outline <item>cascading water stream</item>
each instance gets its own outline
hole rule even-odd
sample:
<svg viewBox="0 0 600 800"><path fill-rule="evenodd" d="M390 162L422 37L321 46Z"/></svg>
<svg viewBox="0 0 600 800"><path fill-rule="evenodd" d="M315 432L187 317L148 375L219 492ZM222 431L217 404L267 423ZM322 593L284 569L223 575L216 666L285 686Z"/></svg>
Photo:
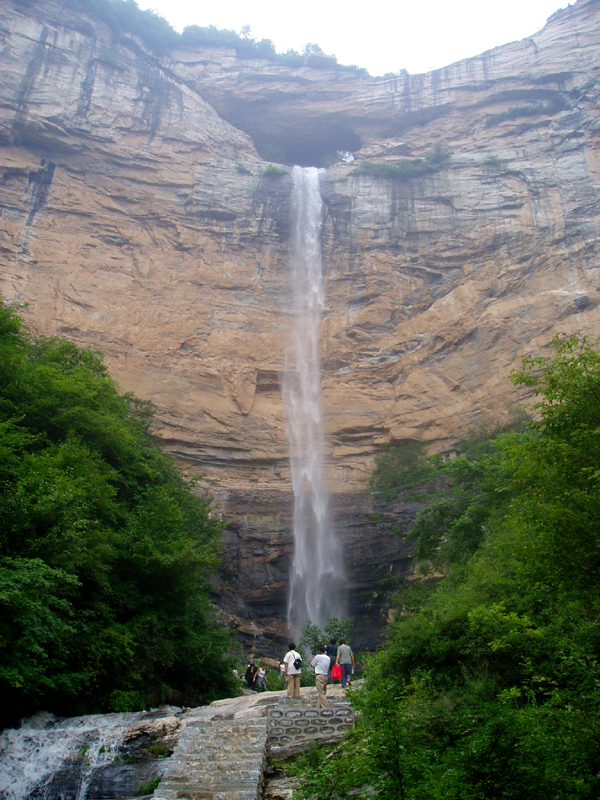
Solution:
<svg viewBox="0 0 600 800"><path fill-rule="evenodd" d="M294 555L290 579L288 606L288 626L296 635L307 621L320 625L329 618L342 616L345 604L343 559L329 512L329 501L325 481L325 442L321 398L321 377L319 348L322 318L325 306L321 241L322 207L318 169L294 167L293 174L294 185L292 199L294 234L292 261L292 277L295 320L287 353L283 392L286 411L294 498Z"/></svg>
<svg viewBox="0 0 600 800"><path fill-rule="evenodd" d="M96 715L57 720L52 715L43 713L29 719L18 729L5 729L0 736L0 799L5 800L24 800L29 797L41 800L67 797L76 800L84 800L93 776L104 767L109 767L114 762L126 730L143 715L139 713Z"/></svg>

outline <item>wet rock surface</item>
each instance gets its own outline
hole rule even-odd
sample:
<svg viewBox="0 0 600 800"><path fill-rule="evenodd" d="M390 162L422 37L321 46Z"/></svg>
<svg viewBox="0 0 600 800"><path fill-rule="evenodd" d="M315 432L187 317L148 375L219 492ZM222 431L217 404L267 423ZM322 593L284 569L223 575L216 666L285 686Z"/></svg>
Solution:
<svg viewBox="0 0 600 800"><path fill-rule="evenodd" d="M117 800L138 795L144 787L150 787L162 772L165 760L172 754L181 733L184 712L180 709L165 708L151 712L99 715L60 719L43 713L24 721L20 729L6 729L0 736L0 796L5 800L73 800L77 798L91 800Z"/></svg>

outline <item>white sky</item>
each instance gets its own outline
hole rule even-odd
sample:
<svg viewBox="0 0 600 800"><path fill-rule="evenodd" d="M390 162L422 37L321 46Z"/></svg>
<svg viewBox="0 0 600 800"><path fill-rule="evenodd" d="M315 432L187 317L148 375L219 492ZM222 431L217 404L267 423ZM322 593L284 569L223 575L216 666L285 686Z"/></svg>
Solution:
<svg viewBox="0 0 600 800"><path fill-rule="evenodd" d="M272 39L278 53L293 49L301 52L308 41L319 44L324 52L336 55L340 63L366 67L373 76L405 69L414 74L438 68L497 46L529 36L539 30L554 11L569 4L568 0L454 0L375 0L355 5L337 0L303 0L292 2L281 0L219 0L214 6L194 0L137 0L141 9L154 9L180 31L187 25L214 26L240 32L244 25L250 25L253 39Z"/></svg>

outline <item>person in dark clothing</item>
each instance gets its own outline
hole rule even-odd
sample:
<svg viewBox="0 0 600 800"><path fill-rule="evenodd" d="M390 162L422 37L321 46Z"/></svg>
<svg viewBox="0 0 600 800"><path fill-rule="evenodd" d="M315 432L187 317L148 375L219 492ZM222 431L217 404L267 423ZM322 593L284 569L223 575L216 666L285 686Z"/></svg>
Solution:
<svg viewBox="0 0 600 800"><path fill-rule="evenodd" d="M256 690L255 681L258 674L259 668L255 663L253 659L251 659L247 666L246 673L245 671L244 679L248 688Z"/></svg>
<svg viewBox="0 0 600 800"><path fill-rule="evenodd" d="M332 638L329 644L325 645L325 651L326 655L330 657L329 678L331 677L331 668L335 665L337 654L337 649L336 640Z"/></svg>

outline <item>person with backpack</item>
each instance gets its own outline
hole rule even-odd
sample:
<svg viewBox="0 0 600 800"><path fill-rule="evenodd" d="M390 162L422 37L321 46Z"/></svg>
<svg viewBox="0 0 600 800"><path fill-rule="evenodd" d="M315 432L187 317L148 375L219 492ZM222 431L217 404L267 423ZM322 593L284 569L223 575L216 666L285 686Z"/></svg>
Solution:
<svg viewBox="0 0 600 800"><path fill-rule="evenodd" d="M302 659L300 655L296 650L296 646L294 642L289 643L289 650L286 654L283 660L284 666L284 674L287 680L287 697L300 697L300 680L302 663Z"/></svg>

